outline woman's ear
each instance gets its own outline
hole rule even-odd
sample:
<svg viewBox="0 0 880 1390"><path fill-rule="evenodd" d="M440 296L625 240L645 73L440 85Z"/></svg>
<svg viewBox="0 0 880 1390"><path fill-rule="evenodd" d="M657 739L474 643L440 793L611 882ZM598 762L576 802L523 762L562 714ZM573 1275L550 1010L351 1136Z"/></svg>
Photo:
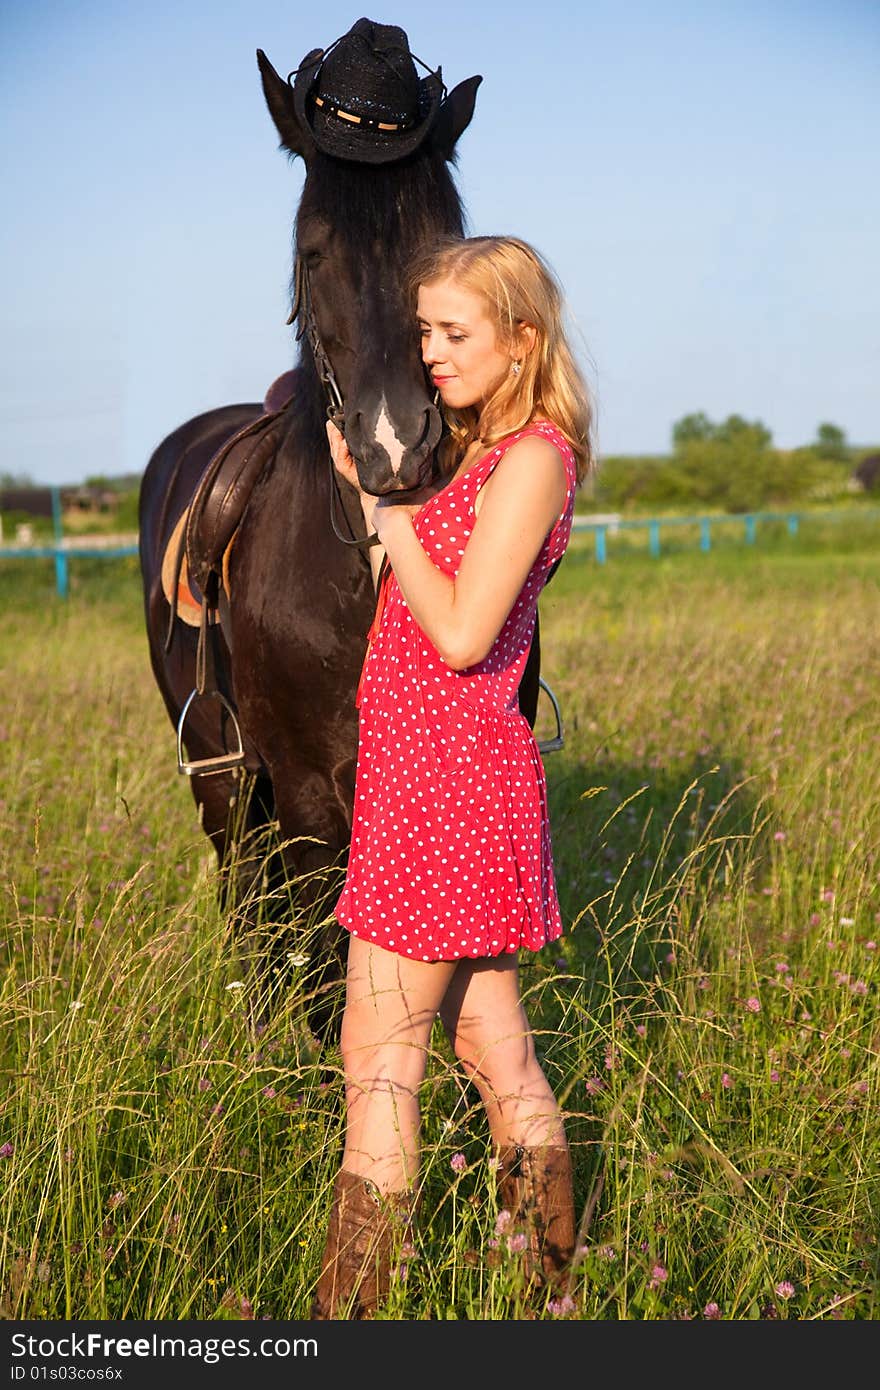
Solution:
<svg viewBox="0 0 880 1390"><path fill-rule="evenodd" d="M513 359L520 359L529 354L534 348L537 337L537 326L522 320L518 325L516 333L511 344L510 354Z"/></svg>

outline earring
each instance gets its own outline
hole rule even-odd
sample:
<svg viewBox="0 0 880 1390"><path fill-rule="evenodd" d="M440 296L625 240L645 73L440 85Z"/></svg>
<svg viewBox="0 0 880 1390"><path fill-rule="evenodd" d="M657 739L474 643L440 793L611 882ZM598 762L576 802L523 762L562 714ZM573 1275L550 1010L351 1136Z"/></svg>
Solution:
<svg viewBox="0 0 880 1390"><path fill-rule="evenodd" d="M515 376L520 374L522 363L518 360L514 360L512 363L512 371Z"/></svg>

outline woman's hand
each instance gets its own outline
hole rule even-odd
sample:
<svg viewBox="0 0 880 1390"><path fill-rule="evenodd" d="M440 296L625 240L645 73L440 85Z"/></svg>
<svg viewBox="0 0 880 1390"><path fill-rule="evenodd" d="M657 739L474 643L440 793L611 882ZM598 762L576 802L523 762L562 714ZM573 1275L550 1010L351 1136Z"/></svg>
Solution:
<svg viewBox="0 0 880 1390"><path fill-rule="evenodd" d="M348 482L357 490L361 492L355 461L349 450L344 436L335 424L329 418L326 423L326 428L330 450L334 465L343 477Z"/></svg>
<svg viewBox="0 0 880 1390"><path fill-rule="evenodd" d="M376 506L372 516L372 523L376 530L381 542L385 544L388 536L395 526L400 524L402 518L406 516L409 525L421 509L422 502L413 503L409 500L405 501L400 500L392 494L375 500Z"/></svg>
<svg viewBox="0 0 880 1390"><path fill-rule="evenodd" d="M369 530L373 530L374 521L373 515L377 500L373 495L363 492L358 475L355 461L349 450L344 436L334 423L328 419L326 426L329 445L334 466L343 478L358 492L365 521Z"/></svg>

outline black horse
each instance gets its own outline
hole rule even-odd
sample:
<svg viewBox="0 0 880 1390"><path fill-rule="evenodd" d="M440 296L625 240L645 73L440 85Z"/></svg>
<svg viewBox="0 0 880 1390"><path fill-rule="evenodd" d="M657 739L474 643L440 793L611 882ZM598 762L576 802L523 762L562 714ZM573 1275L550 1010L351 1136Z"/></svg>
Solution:
<svg viewBox="0 0 880 1390"><path fill-rule="evenodd" d="M305 179L295 226L296 303L303 341L296 371L288 374L288 399L277 419L281 440L253 484L224 569L229 590L221 622L210 629L221 700L196 699L180 719L197 681L198 629L173 617L161 572L170 541L218 449L266 415L264 403L229 404L183 423L156 448L145 471L140 492L140 552L151 663L170 718L186 746L192 790L205 831L216 848L223 890L262 953L267 921L286 924L275 947L305 949L309 962L308 1017L318 1038L335 1035L346 935L331 914L350 837L357 740L355 694L376 599L357 494L332 469L325 430L328 411L344 419L344 430L364 487L376 495L419 488L430 478L441 425L424 372L405 287L405 265L428 237L463 233L463 210L450 169L459 138L471 120L480 76L461 82L443 100L428 138L403 159L372 163L334 158L318 149L293 100L293 90L258 50L264 96L284 149L305 161ZM521 709L534 726L538 699L538 642L521 689ZM228 746L235 713L243 752L243 766L212 767ZM267 826L279 832L271 852L265 852Z"/></svg>

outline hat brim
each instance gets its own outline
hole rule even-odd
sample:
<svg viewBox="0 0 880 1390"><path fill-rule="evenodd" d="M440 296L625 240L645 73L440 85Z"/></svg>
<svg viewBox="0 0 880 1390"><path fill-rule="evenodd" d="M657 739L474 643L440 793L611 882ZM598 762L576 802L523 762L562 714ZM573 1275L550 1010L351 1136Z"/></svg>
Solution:
<svg viewBox="0 0 880 1390"><path fill-rule="evenodd" d="M440 107L443 90L442 79L432 72L419 83L420 120L403 131L384 131L373 126L355 123L321 110L310 98L310 91L324 52L318 48L310 52L300 65L293 86L293 96L296 113L301 126L309 132L317 149L333 157L354 162L385 163L405 158L419 147L431 130Z"/></svg>

